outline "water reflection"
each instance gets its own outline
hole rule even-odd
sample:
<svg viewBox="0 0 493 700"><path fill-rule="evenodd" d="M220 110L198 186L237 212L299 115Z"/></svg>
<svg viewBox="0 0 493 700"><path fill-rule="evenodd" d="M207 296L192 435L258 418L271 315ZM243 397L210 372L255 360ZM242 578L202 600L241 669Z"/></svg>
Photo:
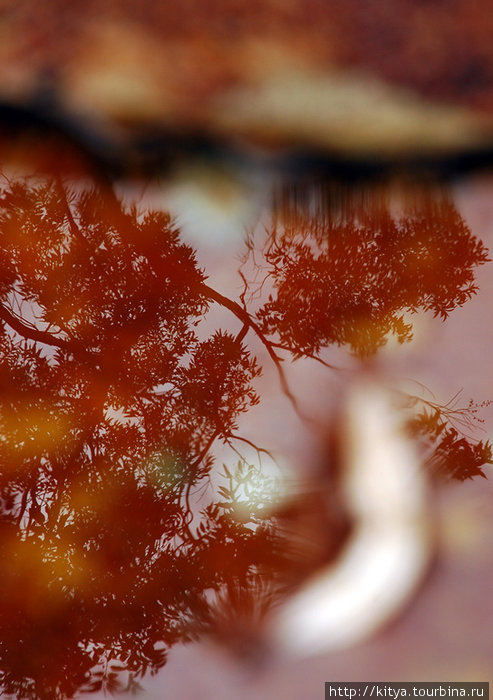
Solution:
<svg viewBox="0 0 493 700"><path fill-rule="evenodd" d="M475 294L474 269L488 259L484 245L472 235L446 194L415 192L407 198L381 192L351 192L326 184L315 197L298 189L280 191L265 239L250 238L243 268L244 292L237 301L216 291L167 213L123 205L110 186L38 176L30 178L5 178L0 197L0 367L1 403L0 469L2 584L0 591L0 669L3 692L29 698L71 697L77 690L137 688L137 678L164 665L168 649L206 631L248 650L256 646L264 615L292 579L299 545L289 536L293 514L314 509L309 498L275 510L277 483L243 459L225 466L223 485L200 500L197 493L207 488L216 444L256 446L238 432L240 416L261 400L254 388L263 362L275 364L283 391L297 408L282 358L320 358L328 345L344 345L361 358L376 352L393 333L401 343L412 338L412 325L403 316L423 309L443 318ZM481 466L491 461L490 444L465 437L460 422L474 419L475 404L461 408L407 395L408 404L419 408L410 426L427 444L429 464L460 480L481 473ZM218 328L204 338L201 324L213 305L221 305L240 326L240 331ZM332 557L346 530L335 517L325 552ZM256 357L248 342L254 336L266 357Z"/></svg>
<svg viewBox="0 0 493 700"><path fill-rule="evenodd" d="M258 399L250 385L259 368L241 341L220 329L205 341L199 341L195 328L210 302L193 250L183 244L166 213L125 211L108 189L66 187L59 179L43 181L14 181L5 186L1 201L2 264L2 436L0 446L1 471L3 580L1 597L3 683L6 692L28 697L70 696L78 687L116 689L119 668L137 674L163 666L169 645L192 638L200 627L206 627L209 613L208 592L222 590L225 584L246 587L265 569L275 568L275 534L268 519L249 513L250 528L228 516L229 502L204 506L196 524L190 499L192 490L207 475L211 465L210 448L214 440L230 440L238 415Z"/></svg>
<svg viewBox="0 0 493 700"><path fill-rule="evenodd" d="M321 358L321 351L331 345L344 345L361 358L374 354L394 336L402 344L413 338L412 317L419 312L430 312L444 321L455 308L465 304L478 290L475 280L475 268L489 261L488 252L483 243L473 235L455 207L448 192L440 187L426 188L408 185L348 189L334 183L302 184L278 189L275 194L273 223L258 251L252 241L244 264L254 271L253 278L258 287L269 290L268 300L255 312L262 332L276 339L275 346L299 357ZM480 410L491 403L487 401L462 405L460 391L445 404L420 396L409 396L409 404L417 413L409 422L410 431L427 445L426 463L436 473L462 480L478 475L484 476L481 466L493 462L490 442L472 440Z"/></svg>
<svg viewBox="0 0 493 700"><path fill-rule="evenodd" d="M488 254L483 244L473 236L446 192L439 189L397 188L382 187L349 189L323 184L280 189L277 193L277 218L268 233L259 264L272 289L272 296L257 312L263 331L278 337L282 345L298 355L316 354L323 348L333 344L346 345L358 355L370 355L384 345L392 333L402 343L412 339L412 326L404 317L424 309L445 320L455 307L462 306L476 291L474 269L488 260Z"/></svg>

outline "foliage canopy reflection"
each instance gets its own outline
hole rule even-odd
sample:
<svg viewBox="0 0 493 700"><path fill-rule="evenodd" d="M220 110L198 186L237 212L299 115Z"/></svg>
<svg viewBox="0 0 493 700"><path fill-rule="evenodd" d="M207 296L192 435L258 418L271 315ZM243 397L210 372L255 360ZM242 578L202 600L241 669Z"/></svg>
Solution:
<svg viewBox="0 0 493 700"><path fill-rule="evenodd" d="M477 290L474 280L474 268L488 261L488 253L481 241L474 237L445 191L414 190L394 193L384 188L358 188L352 189L324 185L282 189L277 194L278 217L270 229L263 250L263 270L271 285L271 297L257 312L263 332L278 335L281 343L299 356L314 354L330 344L347 345L359 356L371 355L384 345L391 333L402 343L412 338L412 324L405 321L405 315L427 310L445 320L455 307L464 305Z"/></svg>
<svg viewBox="0 0 493 700"><path fill-rule="evenodd" d="M245 484L245 464L226 472L230 485L201 507L191 495L206 483L212 466L214 442L248 441L237 434L239 416L259 401L253 385L262 368L245 340L253 332L278 370L284 392L292 399L280 354L313 357L330 344L348 345L359 356L377 351L391 331L403 342L412 334L401 313L427 309L444 318L475 293L473 269L487 260L486 249L471 234L449 201L427 202L396 217L382 202L349 203L350 218L332 207L332 219L294 207L273 227L263 248L262 272L270 282L271 296L255 310L214 290L168 214L125 206L108 186L69 185L58 177L6 180L0 196L0 548L4 568L0 599L0 670L3 692L27 698L68 698L79 690L109 689L136 688L136 677L163 666L169 648L216 626L231 610L261 617L281 589L293 553L266 501L237 518L233 502ZM242 324L238 333L219 328L203 339L199 325L213 303L222 305ZM457 478L473 475L492 455L487 443L477 443L476 470L461 471L462 452L456 449L450 472ZM434 441L448 435L444 409L437 405L433 428L423 419L414 429ZM266 500L276 489L267 477L257 474ZM443 439L437 449L450 457Z"/></svg>

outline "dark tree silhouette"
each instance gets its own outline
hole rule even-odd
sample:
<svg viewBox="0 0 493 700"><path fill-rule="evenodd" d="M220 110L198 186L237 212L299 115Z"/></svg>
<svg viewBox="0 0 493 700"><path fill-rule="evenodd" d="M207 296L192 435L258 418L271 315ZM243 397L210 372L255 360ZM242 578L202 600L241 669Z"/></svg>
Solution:
<svg viewBox="0 0 493 700"><path fill-rule="evenodd" d="M286 185L275 192L274 221L260 250L250 241L245 263L252 258L261 289L269 289L269 298L256 312L261 332L272 338L274 348L287 350L296 357L319 357L320 350L332 344L349 346L353 353L362 357L375 353L393 333L401 344L412 339L412 324L405 321L404 312L410 317L419 311L429 311L443 320L457 307L466 303L478 290L474 280L475 267L490 261L485 245L473 235L445 190L438 188L356 187L349 189L332 183ZM456 397L446 405L416 397L408 397L418 414L408 422L411 433L427 445L426 465L437 475L461 480L484 475L481 466L493 463L491 443L472 438L479 408L472 400L463 408L456 406Z"/></svg>
<svg viewBox="0 0 493 700"><path fill-rule="evenodd" d="M259 400L252 385L261 368L246 343L247 332L255 334L279 373L282 389L296 407L285 376L280 353L312 357L329 344L345 344L361 355L376 351L390 331L407 341L412 331L402 318L403 311L430 310L444 318L474 293L473 267L486 261L486 250L471 234L449 201L424 199L394 216L385 200L352 200L314 212L290 201L270 233L262 268L273 293L256 314L245 304L247 289L237 302L210 287L191 247L184 244L168 213L125 207L109 186L79 183L70 186L58 176L6 180L0 195L0 547L3 579L0 589L0 688L20 698L66 698L81 690L137 690L139 677L164 665L169 647L207 632L233 640L238 649L250 646L254 627L287 584L289 571L297 568L296 542L289 536L289 509L274 516L268 506L277 485L240 459L237 470L225 467L225 480L216 497L200 505L196 493L207 484L215 442L256 447L237 433L239 416ZM435 404L437 418L416 420L413 430L441 440L434 454L444 470L459 478L480 472L480 462L492 461L488 444L464 446L453 425L440 427L445 408ZM237 335L217 328L206 340L199 338L198 326L212 304L222 304L242 325ZM314 510L310 499L290 510ZM325 543L334 556L334 542Z"/></svg>
<svg viewBox="0 0 493 700"><path fill-rule="evenodd" d="M463 481L478 476L486 477L482 468L487 464L493 464L493 451L491 443L487 440L476 440L472 437L477 427L477 422L484 422L478 415L481 408L491 405L491 401L485 401L478 405L470 400L467 406L461 407L458 403L461 392L458 392L447 404L441 405L434 401L420 397L409 397L411 404L415 410L415 415L408 423L411 434L420 440L426 449L425 464L431 472L441 477Z"/></svg>
<svg viewBox="0 0 493 700"><path fill-rule="evenodd" d="M394 334L401 343L412 338L412 325L404 320L404 312L430 311L444 320L455 307L463 305L475 292L474 268L488 261L488 253L481 241L476 239L444 192L422 190L396 198L391 189L344 189L322 185L319 189L311 185L284 189L278 195L278 217L269 231L263 251L263 260L257 259L272 293L256 314L263 333L277 336L281 344L299 356L316 354L329 344L347 345L359 356L369 355L385 344L389 334Z"/></svg>
<svg viewBox="0 0 493 700"><path fill-rule="evenodd" d="M0 595L0 665L3 691L22 697L43 698L70 697L80 688L117 690L124 668L133 681L147 669L155 670L165 662L168 647L194 637L211 617L207 591L221 591L224 585L248 587L264 571L275 571L275 534L270 519L250 513L247 523L235 520L227 506L211 503L195 513L190 493L206 478L211 465L210 447L215 440L232 441L238 415L258 400L250 383L260 369L239 338L219 330L200 342L195 329L212 300L192 250L182 243L167 214L125 210L110 190L90 186L71 190L59 178L10 182L0 197L1 282L0 297L0 377L2 402L0 416L0 527L3 579Z"/></svg>

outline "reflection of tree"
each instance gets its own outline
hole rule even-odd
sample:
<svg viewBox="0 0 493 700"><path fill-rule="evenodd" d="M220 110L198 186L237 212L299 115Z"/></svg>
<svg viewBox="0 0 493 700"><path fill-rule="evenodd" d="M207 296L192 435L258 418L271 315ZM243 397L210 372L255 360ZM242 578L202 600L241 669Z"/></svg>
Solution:
<svg viewBox="0 0 493 700"><path fill-rule="evenodd" d="M416 416L408 423L411 433L422 441L427 449L426 466L434 473L442 477L458 479L462 481L475 476L486 477L481 467L487 464L493 464L492 444L488 441L475 441L471 435L476 429L475 421L483 422L478 415L480 408L490 405L492 401L486 401L478 406L471 399L466 407L459 407L457 403L460 392L446 404L441 405L434 401L416 397L409 397L412 405L416 411Z"/></svg>
<svg viewBox="0 0 493 700"><path fill-rule="evenodd" d="M369 355L384 345L389 334L394 334L401 343L412 338L412 326L404 320L404 312L430 311L444 319L455 307L464 304L475 292L473 268L487 261L487 252L483 244L474 237L451 202L444 194L419 192L398 204L400 212L384 192L356 191L351 195L334 187L324 187L316 202L307 195L296 198L296 192L281 193L280 219L269 232L264 252L264 273L271 286L271 298L257 311L262 332L277 335L281 344L300 355L316 354L329 344L348 345L357 355Z"/></svg>
<svg viewBox="0 0 493 700"><path fill-rule="evenodd" d="M254 332L279 373L282 387L294 404L278 352L312 356L331 343L348 344L359 355L375 351L391 330L403 341L412 332L401 317L403 310L429 309L444 317L474 293L472 268L486 260L486 249L474 239L448 201L428 202L394 218L387 206L351 202L351 216L315 217L297 210L285 212L284 224L273 229L264 255L273 295L256 316L247 309L244 294L237 303L209 287L190 247L183 244L167 213L125 208L110 188L79 186L71 189L57 177L9 182L0 194L0 548L4 578L0 590L0 678L5 692L28 698L65 698L80 689L119 689L125 670L129 689L136 688L139 675L164 665L168 648L205 630L231 636L231 617L244 620L237 646L249 645L252 617L261 618L285 581L286 568L296 568L296 546L287 546L280 533L284 522L269 515L269 497L276 485L241 461L236 471L225 470L225 485L219 489L220 500L199 507L193 495L208 480L214 442L254 445L237 433L237 418L258 400L251 384L261 369L244 342L248 332ZM206 341L199 338L197 326L213 302L229 310L243 326L237 335L217 329ZM451 428L435 428L442 464L453 451L460 463L466 453L457 441L443 442ZM323 545L333 556L334 541Z"/></svg>
<svg viewBox="0 0 493 700"><path fill-rule="evenodd" d="M2 192L0 222L2 276L0 280L0 381L2 388L0 455L1 539L3 578L0 594L0 652L3 689L20 697L65 697L82 687L117 689L119 669L125 668L134 679L146 669L155 670L165 662L167 648L196 634L199 619L209 620L207 591L219 591L226 584L247 587L261 569L275 566L272 553L274 535L269 518L250 515L248 528L222 506L210 504L194 517L191 493L207 475L211 465L209 450L214 440L232 441L238 415L257 400L250 382L260 371L239 338L218 330L207 341L199 341L195 328L211 300L192 250L182 243L167 214L125 211L111 192L88 188L72 192L59 181L13 182Z"/></svg>
<svg viewBox="0 0 493 700"><path fill-rule="evenodd" d="M488 252L482 242L473 236L445 191L437 189L375 187L345 188L334 185L309 183L281 188L276 197L274 222L261 249L250 239L245 264L253 262L255 286L250 298L261 298L256 317L260 330L278 351L286 350L296 358L309 357L322 361L320 351L330 345L348 345L355 355L366 356L376 352L393 333L401 344L412 339L412 324L405 321L405 315L427 310L443 320L457 307L466 303L478 290L474 280L474 268L488 261ZM411 401L420 411L410 424L411 432L429 444L427 463L437 473L462 480L482 474L481 466L492 462L492 448L488 441L476 441L463 430L473 431L472 420L478 411L473 403L464 409L415 398Z"/></svg>

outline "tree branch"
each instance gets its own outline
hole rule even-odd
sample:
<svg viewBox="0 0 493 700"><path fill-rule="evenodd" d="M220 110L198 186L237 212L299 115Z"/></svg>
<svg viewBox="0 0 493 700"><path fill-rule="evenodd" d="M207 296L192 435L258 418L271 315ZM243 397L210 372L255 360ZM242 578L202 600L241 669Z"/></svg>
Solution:
<svg viewBox="0 0 493 700"><path fill-rule="evenodd" d="M28 325L21 319L16 316L2 304L0 304L0 319L6 323L21 336L28 339L65 350L73 352L75 348L73 342L58 338L50 333L40 330Z"/></svg>
<svg viewBox="0 0 493 700"><path fill-rule="evenodd" d="M221 294L206 284L203 283L199 286L207 298L217 303L231 311L244 325L253 330L266 349L277 370L283 392L290 401L297 413L301 414L296 400L290 389L281 365L281 359L276 353L273 345L266 337L260 328L242 306L236 302Z"/></svg>

